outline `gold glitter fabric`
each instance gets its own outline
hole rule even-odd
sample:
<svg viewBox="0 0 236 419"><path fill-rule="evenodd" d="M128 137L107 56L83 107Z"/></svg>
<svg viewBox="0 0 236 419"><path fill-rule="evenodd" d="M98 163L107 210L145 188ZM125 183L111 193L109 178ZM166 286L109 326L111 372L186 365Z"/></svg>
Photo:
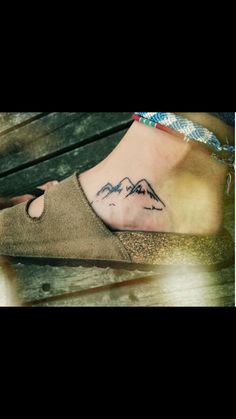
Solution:
<svg viewBox="0 0 236 419"><path fill-rule="evenodd" d="M234 254L234 248L232 239L230 235L226 230L222 230L218 235L203 236L167 233L145 232L117 232L115 233L122 243L128 252L133 262L138 263L160 265L213 265L221 264L233 258Z"/></svg>

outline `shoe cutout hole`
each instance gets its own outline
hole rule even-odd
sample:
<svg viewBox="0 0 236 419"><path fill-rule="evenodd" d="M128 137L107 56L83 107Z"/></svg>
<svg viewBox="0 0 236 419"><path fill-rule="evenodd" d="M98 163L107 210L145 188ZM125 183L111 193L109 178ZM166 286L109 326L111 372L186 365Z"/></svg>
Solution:
<svg viewBox="0 0 236 419"><path fill-rule="evenodd" d="M29 204L27 210L27 212L30 218L35 219L37 219L41 217L44 211L44 195L32 200Z"/></svg>

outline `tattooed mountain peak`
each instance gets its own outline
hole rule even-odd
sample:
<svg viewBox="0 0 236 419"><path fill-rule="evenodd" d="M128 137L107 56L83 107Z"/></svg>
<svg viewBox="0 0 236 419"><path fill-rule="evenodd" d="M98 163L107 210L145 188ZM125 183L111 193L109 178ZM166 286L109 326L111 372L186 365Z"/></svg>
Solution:
<svg viewBox="0 0 236 419"><path fill-rule="evenodd" d="M152 208L151 202L155 201L162 205L163 208L165 205L158 196L153 189L149 183L144 179L142 179L135 184L127 177L126 177L114 186L109 182L105 185L98 191L97 195L102 201L106 201L109 205L116 199L120 200L125 198L131 199L135 196L137 197L139 196L143 198L142 203L151 208L144 208L147 209L158 209L156 208Z"/></svg>
<svg viewBox="0 0 236 419"><path fill-rule="evenodd" d="M110 195L112 193L116 192L120 194L122 192L124 192L126 195L134 186L134 185L131 180L127 177L126 177L116 185L114 187L110 182L105 185L101 189L97 194L97 196L99 196L103 195L102 198L103 199L104 199Z"/></svg>
<svg viewBox="0 0 236 419"><path fill-rule="evenodd" d="M158 202L160 202L165 208L165 205L158 196L153 189L149 183L145 179L141 179L141 180L137 182L127 196L128 197L134 194L142 195L143 196L148 195L149 198L151 198L151 200L155 200Z"/></svg>
<svg viewBox="0 0 236 419"><path fill-rule="evenodd" d="M151 186L145 179L142 179L136 183L133 187L128 196L134 193L136 193L144 195L148 193L152 199L153 198L159 200L159 199L155 192Z"/></svg>

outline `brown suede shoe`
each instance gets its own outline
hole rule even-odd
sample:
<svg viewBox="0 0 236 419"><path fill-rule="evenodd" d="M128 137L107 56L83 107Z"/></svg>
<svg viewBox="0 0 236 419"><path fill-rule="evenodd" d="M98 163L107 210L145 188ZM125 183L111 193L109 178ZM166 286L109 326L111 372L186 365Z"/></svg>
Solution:
<svg viewBox="0 0 236 419"><path fill-rule="evenodd" d="M45 192L44 211L40 218L31 218L27 210L32 200L4 210L0 212L0 255L9 256L12 263L26 263L106 267L146 270L165 271L171 268L180 270L184 267L192 270L211 270L226 266L233 260L234 248L231 237L226 230L222 230L218 235L206 236L197 236L182 234L128 231L111 231L96 214L87 199L80 184L78 174L76 173Z"/></svg>

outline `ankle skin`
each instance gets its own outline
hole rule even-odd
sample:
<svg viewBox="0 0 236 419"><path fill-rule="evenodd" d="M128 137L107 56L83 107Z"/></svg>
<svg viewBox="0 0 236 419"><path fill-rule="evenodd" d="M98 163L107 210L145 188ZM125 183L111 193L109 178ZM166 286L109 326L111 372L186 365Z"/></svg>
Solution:
<svg viewBox="0 0 236 419"><path fill-rule="evenodd" d="M223 210L223 195L227 169L225 165L211 159L209 150L202 144L194 142L186 142L165 132L134 122L125 136L112 153L102 162L94 168L81 175L80 180L86 194L94 209L110 228L121 230L138 230L170 232L192 234L215 234L222 228ZM125 177L129 178L134 184L144 178L152 187L165 206L161 211L144 211L140 206L140 196L133 196L133 201L127 199L117 200L114 194L114 205L107 206L105 200L96 199L97 192L108 183L116 186Z"/></svg>

